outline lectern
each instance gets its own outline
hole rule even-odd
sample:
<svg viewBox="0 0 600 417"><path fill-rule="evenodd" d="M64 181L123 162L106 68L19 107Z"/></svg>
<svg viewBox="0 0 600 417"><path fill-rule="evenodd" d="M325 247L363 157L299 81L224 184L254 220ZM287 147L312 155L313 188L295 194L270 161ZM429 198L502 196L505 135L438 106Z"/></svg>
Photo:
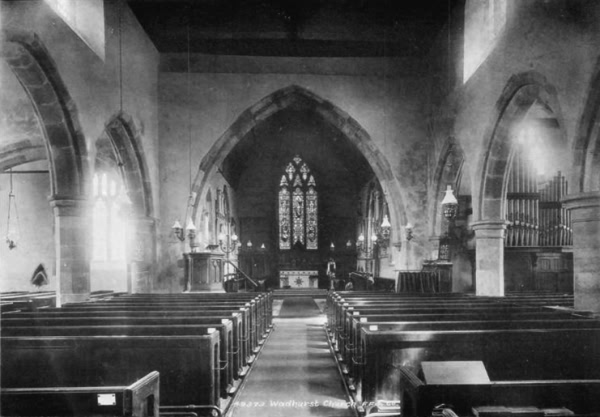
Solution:
<svg viewBox="0 0 600 417"><path fill-rule="evenodd" d="M193 292L198 291L221 292L225 292L223 285L223 273L224 254L217 252L198 252L196 253L188 253L184 254L185 264L185 279L186 277L185 291Z"/></svg>

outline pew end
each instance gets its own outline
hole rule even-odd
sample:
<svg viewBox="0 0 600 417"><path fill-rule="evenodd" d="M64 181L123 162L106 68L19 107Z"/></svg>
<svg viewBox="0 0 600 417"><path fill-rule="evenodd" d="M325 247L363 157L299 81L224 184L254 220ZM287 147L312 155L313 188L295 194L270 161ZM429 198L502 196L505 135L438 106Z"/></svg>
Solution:
<svg viewBox="0 0 600 417"><path fill-rule="evenodd" d="M158 417L160 405L159 380L159 372L153 371L128 386L95 386L67 387L61 386L26 388L2 388L1 393L0 414L14 416L33 416L48 415L64 417L71 416L107 416Z"/></svg>
<svg viewBox="0 0 600 417"><path fill-rule="evenodd" d="M599 415L600 407L596 400L600 397L600 379L562 380L522 380L478 382L464 381L426 383L424 377L416 375L411 369L403 366L400 370L400 398L403 417L413 417L431 415L438 404L448 404L457 415L472 415L476 413L476 409L482 407L504 407L506 416L527 413L527 416ZM556 414L558 410L564 410L563 414ZM481 412L480 417L486 415Z"/></svg>

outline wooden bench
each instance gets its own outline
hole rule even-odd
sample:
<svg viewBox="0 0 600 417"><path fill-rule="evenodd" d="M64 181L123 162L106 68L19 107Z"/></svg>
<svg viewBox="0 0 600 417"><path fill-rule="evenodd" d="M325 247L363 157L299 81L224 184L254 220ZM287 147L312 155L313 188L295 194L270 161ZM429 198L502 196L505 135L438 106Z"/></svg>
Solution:
<svg viewBox="0 0 600 417"><path fill-rule="evenodd" d="M401 415L407 417L417 417L431 415L434 408L440 404L451 404L453 411L460 415L471 415L473 407L486 406L527 407L534 407L540 410L539 415L543 413L543 409L554 408L565 408L579 415L588 415L600 413L600 379L584 380L524 380L496 381L472 383L427 383L408 369L400 367L401 405Z"/></svg>
<svg viewBox="0 0 600 417"><path fill-rule="evenodd" d="M509 320L505 319L497 320L480 320L462 321L416 321L412 322L396 321L387 322L379 321L361 321L359 317L353 320L352 332L346 343L345 355L343 358L346 365L344 369L348 372L348 378L354 378L358 369L353 365L360 362L364 354L362 350L363 342L361 338L362 329L375 328L382 332L405 331L419 331L423 332L436 331L488 330L516 330L571 329L600 329L600 321L587 319L571 320Z"/></svg>
<svg viewBox="0 0 600 417"><path fill-rule="evenodd" d="M224 314L230 314L237 311L241 312L243 316L244 339L248 338L246 352L249 360L252 354L256 353L266 333L261 333L262 328L257 325L257 310L255 304L242 302L240 303L185 303L187 304L161 303L133 304L126 302L105 302L95 303L96 302L70 305L63 307L63 310L75 310L92 314L103 311L112 310L135 312L135 311L142 312L150 311L154 312L167 311L201 311Z"/></svg>
<svg viewBox="0 0 600 417"><path fill-rule="evenodd" d="M124 317L135 317L136 314L157 316L166 315L175 315L182 316L203 314L228 317L237 314L241 314L242 318L241 333L240 339L243 345L242 351L244 363L251 363L259 346L259 342L256 328L251 320L252 315L250 310L246 306L238 307L234 306L212 305L206 306L190 305L170 305L166 306L156 305L140 306L118 305L95 305L93 306L64 308L59 311L73 311L79 314L91 317L106 312L117 312Z"/></svg>
<svg viewBox="0 0 600 417"><path fill-rule="evenodd" d="M498 311L494 310L488 310L484 312L478 311L474 313L468 311L452 313L430 314L426 314L400 313L381 310L375 312L364 309L357 310L348 310L336 332L332 336L334 345L343 355L344 345L353 341L356 337L356 321L370 322L374 321L389 322L432 322L439 321L450 322L473 321L486 321L509 320L515 321L532 320L554 321L559 320L567 321L586 320L584 318L573 315L567 313L543 311L537 312L514 312L502 310Z"/></svg>
<svg viewBox="0 0 600 417"><path fill-rule="evenodd" d="M62 417L73 416L124 416L147 417L159 415L160 396L159 391L159 372L153 372L129 385L77 386L53 386L30 388L3 388L0 392L0 413L4 416L58 416Z"/></svg>
<svg viewBox="0 0 600 417"><path fill-rule="evenodd" d="M416 373L422 361L482 361L487 369L492 380L592 379L600 379L600 329L530 329L423 331L381 331L377 329L363 328L361 337L363 357L357 359L356 394L359 401L374 401L380 398L390 400L398 400L400 390L398 384L400 379L399 368L404 367Z"/></svg>
<svg viewBox="0 0 600 417"><path fill-rule="evenodd" d="M119 385L124 380L134 380L154 370L160 372L161 388L160 405L186 405L191 404L219 406L219 336L217 330L201 336L69 336L47 337L2 337L1 375L3 388L40 388L48 386L86 386Z"/></svg>
<svg viewBox="0 0 600 417"><path fill-rule="evenodd" d="M346 307L340 311L341 316L336 319L335 326L331 329L335 337L335 340L339 342L341 338L347 337L347 330L350 326L349 322L354 313L364 314L375 313L380 313L393 314L398 316L399 320L406 321L408 315L416 316L420 315L425 316L430 314L435 315L455 315L462 314L479 315L484 318L497 318L503 315L510 316L517 314L531 314L550 317L568 316L567 313L542 309L537 307L522 307L518 306L512 307L489 305L467 307L458 305L450 307L400 307L384 305L378 306L365 306L355 307L351 310Z"/></svg>
<svg viewBox="0 0 600 417"><path fill-rule="evenodd" d="M245 357L245 343L242 339L243 335L241 331L241 317L237 313L230 316L199 316L200 312L183 314L179 312L175 314L162 313L158 315L140 312L134 315L121 312L106 312L93 315L78 315L73 312L66 312L62 314L54 314L47 316L45 314L25 313L18 316L2 317L2 333L8 335L12 333L11 327L35 327L40 328L61 327L82 326L82 319L85 326L127 326L131 327L142 326L160 326L164 328L175 326L202 326L215 327L223 320L232 320L231 335L232 342L229 346L229 352L233 358L232 367L233 378L237 379L245 374L245 368L247 364ZM225 337L220 333L220 338Z"/></svg>
<svg viewBox="0 0 600 417"><path fill-rule="evenodd" d="M20 337L25 336L34 337L77 336L147 336L154 335L167 336L174 335L181 336L206 334L210 328L218 330L220 350L219 356L220 380L220 390L222 398L226 398L234 392L234 378L239 379L240 371L235 365L232 348L233 340L232 322L227 319L210 320L206 324L206 320L202 320L202 325L198 322L192 325L171 324L167 325L132 325L130 321L126 324L94 325L94 322L83 317L70 326L37 326L5 327L2 331L2 337Z"/></svg>

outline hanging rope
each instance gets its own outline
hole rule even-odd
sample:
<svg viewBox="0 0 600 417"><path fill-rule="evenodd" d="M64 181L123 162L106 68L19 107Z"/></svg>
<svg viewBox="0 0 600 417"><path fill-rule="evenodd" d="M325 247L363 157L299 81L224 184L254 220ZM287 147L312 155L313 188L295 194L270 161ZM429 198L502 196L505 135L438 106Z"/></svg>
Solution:
<svg viewBox="0 0 600 417"><path fill-rule="evenodd" d="M120 108L120 112L123 113L123 84L122 61L122 4L120 4L118 10L119 16L118 23L119 45L119 90Z"/></svg>
<svg viewBox="0 0 600 417"><path fill-rule="evenodd" d="M20 226L17 205L16 201L16 197L13 192L13 178L12 167L10 170L9 185L10 183L9 190L8 210L7 221L7 230L6 241L10 250L14 249L17 245L17 241L20 236ZM16 220L16 233L13 226L11 229L11 216L13 213Z"/></svg>

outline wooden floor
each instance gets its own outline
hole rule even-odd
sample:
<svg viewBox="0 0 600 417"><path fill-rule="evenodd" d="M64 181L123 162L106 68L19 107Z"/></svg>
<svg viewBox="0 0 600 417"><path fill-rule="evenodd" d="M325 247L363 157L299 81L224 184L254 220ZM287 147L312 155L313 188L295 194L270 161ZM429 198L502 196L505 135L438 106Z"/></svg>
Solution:
<svg viewBox="0 0 600 417"><path fill-rule="evenodd" d="M258 359L230 410L228 415L234 417L252 417L256 416L269 417L281 416L290 417L312 416L353 417L355 413L348 406L348 401L338 369L329 347L325 331L323 326L325 319L312 299L284 300L279 318L274 319L275 331L271 334Z"/></svg>

